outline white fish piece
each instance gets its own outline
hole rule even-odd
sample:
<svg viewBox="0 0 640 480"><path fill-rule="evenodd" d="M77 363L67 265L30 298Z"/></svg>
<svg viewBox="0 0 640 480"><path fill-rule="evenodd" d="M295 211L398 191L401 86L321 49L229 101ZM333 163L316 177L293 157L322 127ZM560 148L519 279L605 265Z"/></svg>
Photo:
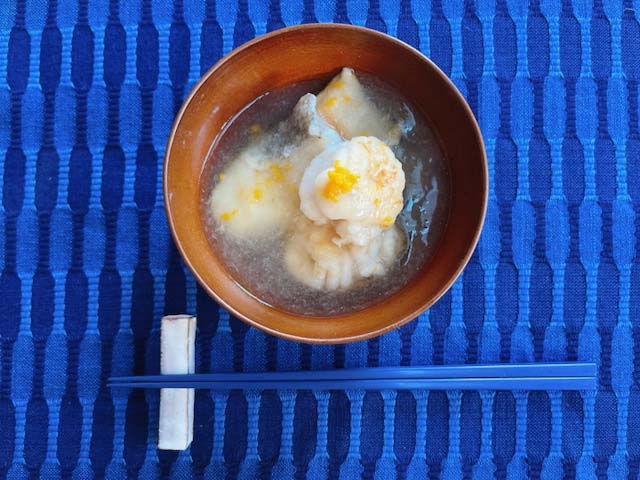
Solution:
<svg viewBox="0 0 640 480"><path fill-rule="evenodd" d="M368 96L364 88L358 79L353 69L344 67L318 95L318 111L325 119L332 126L347 140L360 136L374 136L391 146L397 145L401 138L408 119L396 120L381 111Z"/></svg>
<svg viewBox="0 0 640 480"><path fill-rule="evenodd" d="M365 246L384 230L392 226L403 205L403 192L405 185L405 178L402 165L385 143L374 137L356 137L351 140L333 145L314 158L304 173L299 187L300 209L305 216L317 224L325 224L332 222L336 225L337 243L341 245L350 243Z"/></svg>
<svg viewBox="0 0 640 480"><path fill-rule="evenodd" d="M295 232L289 240L285 249L285 265L292 276L304 284L318 290L330 290L345 289L351 286L357 278L357 273L354 269L354 261L351 257L348 250L340 247L333 242L335 232L331 225L316 225L304 219L300 218Z"/></svg>
<svg viewBox="0 0 640 480"><path fill-rule="evenodd" d="M188 448L193 438L194 410L194 389L169 389L160 389L159 427L158 448L164 450L184 450ZM160 366L162 374L186 374L195 373L195 347L196 317L187 315L171 315L161 318L161 359Z"/></svg>
<svg viewBox="0 0 640 480"><path fill-rule="evenodd" d="M402 249L403 241L394 223L403 206L403 192L405 185L405 176L401 164L387 145L376 137L357 137L350 140L332 145L314 158L304 172L299 186L300 208L303 214L298 221L296 231L289 241L285 250L285 265L293 277L313 288L323 290L347 289L360 279L384 274L388 271Z"/></svg>
<svg viewBox="0 0 640 480"><path fill-rule="evenodd" d="M354 245L340 245L335 242L336 233L331 224L318 225L299 218L296 231L289 240L285 249L285 265L292 276L305 285L318 290L345 290L361 279L385 274L398 257L404 245L404 240L398 228L393 226L383 231L369 241L366 246Z"/></svg>
<svg viewBox="0 0 640 480"><path fill-rule="evenodd" d="M349 250L352 258L360 275L365 278L373 276L383 275L398 257L405 244L404 240L398 228L394 225L370 241L366 246L352 245Z"/></svg>
<svg viewBox="0 0 640 480"><path fill-rule="evenodd" d="M289 172L277 164L272 163L270 168L256 169L246 157L233 160L224 171L215 187L209 200L209 207L220 231L228 232L238 239L248 240L258 238L263 235L280 232L288 227L290 218L295 215L297 210L295 194L292 188L287 188Z"/></svg>

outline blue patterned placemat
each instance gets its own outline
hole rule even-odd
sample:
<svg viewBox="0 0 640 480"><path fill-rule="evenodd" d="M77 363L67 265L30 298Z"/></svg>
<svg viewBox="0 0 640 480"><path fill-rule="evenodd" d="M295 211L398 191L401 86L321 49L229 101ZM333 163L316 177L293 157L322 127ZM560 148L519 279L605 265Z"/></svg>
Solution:
<svg viewBox="0 0 640 480"><path fill-rule="evenodd" d="M109 477L206 476L210 478L426 478L637 478L640 462L640 267L635 241L640 231L640 135L639 131L640 29L639 0L497 0L376 0L322 1L122 0L6 0L0 7L0 361L0 477ZM302 346L271 338L228 316L199 289L181 263L168 234L161 198L161 160L173 116L192 85L221 55L254 36L282 26L315 21L350 22L386 31L421 49L441 66L465 95L481 123L490 164L491 190L486 226L479 247L464 275L432 310L398 331L368 342L340 347ZM195 440L190 450L179 454L156 451L158 394L111 392L103 385L108 375L158 371L158 322L162 314L186 311L199 314L198 369L215 371L316 368L342 366L593 359L599 362L598 393L422 392L286 392L197 394Z"/></svg>

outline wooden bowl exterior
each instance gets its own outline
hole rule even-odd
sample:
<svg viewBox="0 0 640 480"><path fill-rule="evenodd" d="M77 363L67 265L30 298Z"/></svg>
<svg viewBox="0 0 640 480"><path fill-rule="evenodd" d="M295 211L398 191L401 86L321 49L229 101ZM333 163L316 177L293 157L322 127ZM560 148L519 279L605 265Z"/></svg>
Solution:
<svg viewBox="0 0 640 480"><path fill-rule="evenodd" d="M436 66L419 52L396 39L368 29L353 26L320 24L299 26L277 31L254 40L230 53L207 72L188 97L176 119L167 145L164 168L164 191L166 212L173 238L186 263L204 289L233 314L265 332L290 340L310 343L333 344L364 340L398 328L429 308L449 289L468 261L477 243L484 219L487 202L488 174L484 147L480 131L471 111L456 88ZM439 138L449 165L451 188L449 221L433 257L410 283L397 293L372 306L350 314L324 317L298 315L268 306L253 297L237 284L209 244L203 225L200 208L201 176L210 147L225 124L254 99L265 92L301 81L335 75L344 65L376 76L399 91L427 117Z"/></svg>

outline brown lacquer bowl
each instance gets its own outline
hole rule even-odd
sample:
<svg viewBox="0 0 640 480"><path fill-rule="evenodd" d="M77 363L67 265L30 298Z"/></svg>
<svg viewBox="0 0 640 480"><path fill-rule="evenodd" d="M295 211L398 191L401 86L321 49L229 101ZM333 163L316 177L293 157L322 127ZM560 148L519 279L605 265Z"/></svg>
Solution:
<svg viewBox="0 0 640 480"><path fill-rule="evenodd" d="M167 216L174 240L186 263L204 289L233 314L263 331L293 341L330 344L351 342L371 338L402 326L430 307L449 289L468 261L476 245L484 219L487 202L488 178L486 158L481 133L470 109L452 83L433 63L415 49L392 37L360 27L324 24L299 26L280 30L258 38L233 51L209 70L190 93L176 119L168 141L164 167L164 194ZM203 167L212 144L227 122L259 95L289 84L322 77L328 79L345 65L376 76L396 89L428 118L439 139L449 165L451 194L449 221L433 257L407 286L379 303L354 313L325 317L305 316L288 312L266 305L239 286L209 243L201 216L200 197Z"/></svg>

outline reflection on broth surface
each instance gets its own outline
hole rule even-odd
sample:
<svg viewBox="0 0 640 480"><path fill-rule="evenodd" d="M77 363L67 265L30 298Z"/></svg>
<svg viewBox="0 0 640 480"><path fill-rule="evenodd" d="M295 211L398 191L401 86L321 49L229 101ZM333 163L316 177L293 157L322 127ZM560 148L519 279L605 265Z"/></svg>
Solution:
<svg viewBox="0 0 640 480"><path fill-rule="evenodd" d="M258 98L235 118L217 140L203 171L201 203L210 240L238 284L263 302L291 312L320 316L352 312L378 302L402 288L429 260L446 225L448 210L449 181L446 161L433 133L420 113L388 86L370 76L345 69L330 81L313 81L292 85Z"/></svg>

